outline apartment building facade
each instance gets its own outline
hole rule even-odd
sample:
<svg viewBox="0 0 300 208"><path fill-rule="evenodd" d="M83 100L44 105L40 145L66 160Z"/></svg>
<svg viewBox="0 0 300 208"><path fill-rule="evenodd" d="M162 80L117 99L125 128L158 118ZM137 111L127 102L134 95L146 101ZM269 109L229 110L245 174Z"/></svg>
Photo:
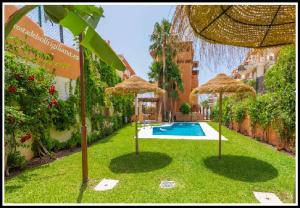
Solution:
<svg viewBox="0 0 300 208"><path fill-rule="evenodd" d="M247 80L255 80L255 88L258 93L263 93L265 89L264 88L264 83L263 85L264 77L265 73L276 63L280 50L280 47L272 47L274 48L258 49L251 49L248 53L243 63L237 68L232 71L232 77L236 79Z"/></svg>

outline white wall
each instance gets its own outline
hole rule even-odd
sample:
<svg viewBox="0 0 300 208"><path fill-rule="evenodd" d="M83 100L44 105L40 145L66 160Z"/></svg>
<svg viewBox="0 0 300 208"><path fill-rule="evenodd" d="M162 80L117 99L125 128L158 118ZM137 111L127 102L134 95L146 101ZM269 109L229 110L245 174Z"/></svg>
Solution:
<svg viewBox="0 0 300 208"><path fill-rule="evenodd" d="M73 89L72 88L72 93L74 93L76 84L76 80L72 80L68 78L57 76L56 76L54 80L55 82L55 84L54 84L57 91L58 91L59 99L66 100L67 100L70 95L69 94L70 82Z"/></svg>
<svg viewBox="0 0 300 208"><path fill-rule="evenodd" d="M264 63L260 63L259 65L258 63L257 70L257 77L264 76L264 66L265 64Z"/></svg>

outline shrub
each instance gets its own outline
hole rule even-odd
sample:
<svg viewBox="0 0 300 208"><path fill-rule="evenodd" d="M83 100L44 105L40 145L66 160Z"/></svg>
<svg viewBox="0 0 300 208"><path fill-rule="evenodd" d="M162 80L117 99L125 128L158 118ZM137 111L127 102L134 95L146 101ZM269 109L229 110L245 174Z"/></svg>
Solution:
<svg viewBox="0 0 300 208"><path fill-rule="evenodd" d="M5 56L5 98L6 124L5 129L8 136L5 140L9 139L13 142L6 142L9 144L13 144L16 148L15 136L18 130L28 134L33 139L32 144L35 148L35 155L51 155L44 146L42 141L43 135L47 133L51 124L51 108L57 104L56 98L58 94L54 94L50 89L53 84L54 76L44 69L25 62L24 60L6 51ZM11 146L6 150L9 151L16 149ZM10 159L8 163L13 162ZM18 153L12 152L14 155ZM12 159L18 157L11 157Z"/></svg>
<svg viewBox="0 0 300 208"><path fill-rule="evenodd" d="M236 122L241 123L244 119L246 114L245 105L242 104L244 103L239 102L241 103L236 103L234 107L233 106L233 110L234 116L233 117Z"/></svg>
<svg viewBox="0 0 300 208"><path fill-rule="evenodd" d="M233 104L233 99L230 97L224 97L224 99L222 103L222 120L223 124L226 124L224 125L228 127L232 124L233 118L233 114L232 110Z"/></svg>
<svg viewBox="0 0 300 208"><path fill-rule="evenodd" d="M73 148L77 146L77 147L81 146L81 134L79 132L75 132L74 134L73 132L71 138L67 141L66 148Z"/></svg>
<svg viewBox="0 0 300 208"><path fill-rule="evenodd" d="M23 169L26 166L27 162L24 156L20 155L20 152L18 151L14 151L16 152L9 152L7 158L7 164L9 165L6 170L6 175L9 175L9 169L12 168L19 168Z"/></svg>
<svg viewBox="0 0 300 208"><path fill-rule="evenodd" d="M183 103L180 108L180 111L184 114L189 114L191 110L191 108L189 104L187 103Z"/></svg>
<svg viewBox="0 0 300 208"><path fill-rule="evenodd" d="M255 89L256 87L256 80L255 79L252 79L248 80L244 80L244 83L249 85Z"/></svg>
<svg viewBox="0 0 300 208"><path fill-rule="evenodd" d="M101 135L100 132L95 131L90 134L92 135L88 135L87 139L87 143L90 144L100 139L101 139Z"/></svg>
<svg viewBox="0 0 300 208"><path fill-rule="evenodd" d="M296 106L296 60L295 45L289 45L282 48L279 55L278 60L275 65L273 65L271 69L268 70L265 76L265 86L268 92L271 93L274 98L273 100L274 108L272 113L275 114L273 121L273 125L275 125L281 137L282 142L287 143L295 144L296 117L296 112L295 114Z"/></svg>
<svg viewBox="0 0 300 208"><path fill-rule="evenodd" d="M219 118L218 117L219 115L218 102L213 106L211 114L213 121L217 122Z"/></svg>
<svg viewBox="0 0 300 208"><path fill-rule="evenodd" d="M53 123L56 129L60 131L67 130L69 129L76 124L76 103L74 103L75 96L71 96L66 100L59 100L58 104L57 104L56 108L53 108L51 116L52 118Z"/></svg>

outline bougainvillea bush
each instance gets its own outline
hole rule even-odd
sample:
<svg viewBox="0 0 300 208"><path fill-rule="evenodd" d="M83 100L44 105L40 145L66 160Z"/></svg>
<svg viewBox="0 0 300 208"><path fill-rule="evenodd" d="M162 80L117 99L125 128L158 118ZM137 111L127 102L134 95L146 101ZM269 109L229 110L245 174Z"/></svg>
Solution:
<svg viewBox="0 0 300 208"><path fill-rule="evenodd" d="M8 161L7 168L7 174L9 168L23 165L23 159L15 159L21 157L17 149L18 146L25 145L31 140L34 151L37 155L44 155L49 153L43 145L41 140L47 135L46 131L50 126L52 121L50 116L52 109L52 107L58 104L57 98L57 94L53 89L53 84L54 76L38 66L30 64L10 53L6 51L5 56L5 136L5 144Z"/></svg>
<svg viewBox="0 0 300 208"><path fill-rule="evenodd" d="M5 52L5 59L5 152L7 156L6 174L9 174L9 169L24 166L25 160L18 150L18 146L31 147L36 157L47 156L53 157L53 152L81 145L80 128L80 123L76 116L80 116L80 104L79 81L78 79L74 91L71 82L69 88L69 98L65 100L58 99L58 94L54 84L54 75L50 73L26 59L21 59L9 52ZM84 66L86 79L85 84L86 91L87 117L92 123L90 136L88 133L88 144L109 135L114 131L124 125L133 112L133 96L128 95L108 97L103 91L107 87L113 86L121 81L115 70L94 57L90 53L86 53ZM75 129L71 138L65 142L61 142L50 137L50 128L60 131ZM105 114L105 109L111 109L111 113Z"/></svg>

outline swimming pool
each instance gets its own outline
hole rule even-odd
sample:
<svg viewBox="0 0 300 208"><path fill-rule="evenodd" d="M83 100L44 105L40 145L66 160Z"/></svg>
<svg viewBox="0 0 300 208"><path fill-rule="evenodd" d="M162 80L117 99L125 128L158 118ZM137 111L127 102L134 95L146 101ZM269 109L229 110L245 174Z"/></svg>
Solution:
<svg viewBox="0 0 300 208"><path fill-rule="evenodd" d="M218 140L219 136L218 131L217 131L213 128L206 122L176 122L172 123L163 123L159 126L151 126L151 125L138 128L138 138L141 139L173 139L196 140ZM223 136L222 135L222 140L226 140L228 139Z"/></svg>
<svg viewBox="0 0 300 208"><path fill-rule="evenodd" d="M190 122L188 123L178 122L176 123L171 124L173 125L165 126L161 126L153 127L153 135L161 135L180 136L205 136L205 134L199 123L194 123Z"/></svg>

